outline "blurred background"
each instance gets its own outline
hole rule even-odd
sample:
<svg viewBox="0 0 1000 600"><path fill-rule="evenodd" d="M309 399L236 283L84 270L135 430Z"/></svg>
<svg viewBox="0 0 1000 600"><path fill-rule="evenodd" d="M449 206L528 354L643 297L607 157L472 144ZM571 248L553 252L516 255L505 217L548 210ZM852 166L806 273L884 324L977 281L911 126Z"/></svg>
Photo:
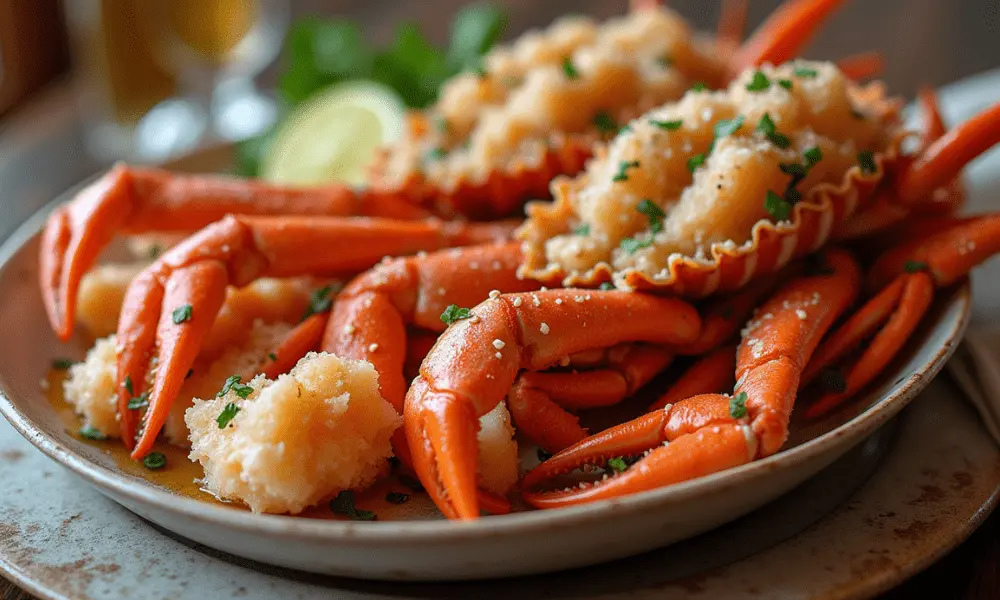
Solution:
<svg viewBox="0 0 1000 600"><path fill-rule="evenodd" d="M477 56L497 40L507 40L569 12L605 18L625 12L626 0L506 0L472 10L461 0L0 0L0 217L5 231L56 193L116 159L155 164L202 147L235 141L240 172L258 176L274 132L299 108L330 85L361 77L382 84L325 102L340 107L340 114L359 105L389 107L379 119L431 102L438 83L450 74L474 67ZM1000 0L848 0L804 54L809 58L832 59L867 50L881 51L887 60L883 78L894 92L910 98L921 84L937 86L1000 66ZM713 30L719 15L718 0L671 0L670 5L699 29ZM780 4L780 0L751 0L748 32Z"/></svg>

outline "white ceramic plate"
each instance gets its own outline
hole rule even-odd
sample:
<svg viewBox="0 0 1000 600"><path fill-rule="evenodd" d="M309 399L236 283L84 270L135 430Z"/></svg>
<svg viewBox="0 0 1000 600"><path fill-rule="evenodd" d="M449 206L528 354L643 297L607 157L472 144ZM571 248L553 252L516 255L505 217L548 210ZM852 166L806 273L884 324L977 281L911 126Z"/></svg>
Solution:
<svg viewBox="0 0 1000 600"><path fill-rule="evenodd" d="M970 295L967 283L940 295L924 327L913 337L906 352L867 395L821 422L802 425L793 421L793 435L786 449L773 457L698 480L619 499L552 511L519 513L460 523L437 520L358 523L251 514L242 510L183 497L121 470L109 455L71 435L42 392L39 384L54 357L72 354L73 348L58 343L46 324L37 287L38 231L45 219L42 213L27 221L0 249L0 372L0 411L38 448L138 515L192 540L241 557L317 573L390 580L466 579L530 574L592 564L638 553L698 534L750 512L801 483L853 447L901 410L939 371L959 340L969 317ZM84 345L76 343L76 356L82 355Z"/></svg>

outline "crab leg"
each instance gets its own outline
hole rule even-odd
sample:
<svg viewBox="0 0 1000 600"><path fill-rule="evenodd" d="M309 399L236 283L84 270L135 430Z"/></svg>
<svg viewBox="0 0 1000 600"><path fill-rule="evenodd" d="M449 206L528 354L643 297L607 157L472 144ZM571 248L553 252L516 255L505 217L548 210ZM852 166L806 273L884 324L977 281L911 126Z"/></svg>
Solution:
<svg viewBox="0 0 1000 600"><path fill-rule="evenodd" d="M898 353L929 309L935 288L949 285L1000 250L1000 213L970 220L966 219L923 240L906 244L883 255L872 269L873 280L877 285L896 272L896 277L826 340L821 345L802 376L804 385L815 379L825 369L831 368L862 342L877 331L872 341L843 375L842 388L826 393L807 410L806 416L812 418L821 416L840 405L872 381Z"/></svg>
<svg viewBox="0 0 1000 600"><path fill-rule="evenodd" d="M785 285L762 306L758 318L750 323L737 352L736 393L732 398L715 394L695 396L597 434L560 453L528 473L522 481L523 496L532 507L545 508L577 504L639 492L731 468L777 452L787 439L788 423L801 372L821 337L858 294L860 279L859 268L848 254L834 250L827 257L833 273L799 278ZM620 475L561 491L536 491L540 484L586 464L603 465L612 456L644 454L644 458Z"/></svg>
<svg viewBox="0 0 1000 600"><path fill-rule="evenodd" d="M262 276L277 277L362 270L386 255L396 255L505 237L510 228L499 224L467 224L433 221L397 221L384 219L321 217L228 217L210 225L169 251L134 279L127 292L118 329L120 345L118 360L119 389L117 397L124 443L131 448L138 423L137 412L127 407L144 386L148 364L157 348L159 363L148 400L144 431L132 454L135 459L143 457L150 449L166 418L170 407L220 307L227 285L242 286Z"/></svg>
<svg viewBox="0 0 1000 600"><path fill-rule="evenodd" d="M307 189L284 188L267 184L214 176L179 175L157 169L129 167L120 163L98 180L85 188L70 202L56 209L49 218L42 239L40 258L43 299L50 322L59 338L67 341L73 329L76 298L80 279L115 234L154 231L192 232L231 213L266 215L292 214L336 216L363 215L405 219L424 218L428 214L396 197L356 192L350 188L335 186Z"/></svg>
<svg viewBox="0 0 1000 600"><path fill-rule="evenodd" d="M884 56L881 52L875 51L870 51L845 57L836 61L838 69L847 77L855 81L859 81L872 78L876 76L884 70L885 62Z"/></svg>
<svg viewBox="0 0 1000 600"><path fill-rule="evenodd" d="M776 9L762 26L758 28L742 46L729 63L730 78L734 77L749 67L766 63L779 64L792 60L807 43L830 14L842 5L844 0L789 0Z"/></svg>
<svg viewBox="0 0 1000 600"><path fill-rule="evenodd" d="M262 373L269 379L275 379L280 375L289 372L301 358L318 347L329 318L329 312L325 312L312 315L304 320L285 336L279 345L270 355L268 361L264 364Z"/></svg>
<svg viewBox="0 0 1000 600"><path fill-rule="evenodd" d="M586 409L613 405L632 395L672 362L674 353L664 347L638 344L632 344L609 351L608 367L588 371L538 372L529 370L521 374L508 395L508 406L519 432L548 452L557 452L586 437L586 430L579 426L577 418L565 409Z"/></svg>
<svg viewBox="0 0 1000 600"><path fill-rule="evenodd" d="M441 511L450 518L474 519L480 516L476 498L476 419L494 408L507 394L521 369L540 370L558 363L561 358L581 351L629 342L681 345L692 342L699 334L700 320L694 308L680 300L611 291L590 291L582 302L574 301L580 290L553 290L501 295L481 303L472 310L474 317L455 322L443 335L421 366L419 375L406 395L404 425L418 476ZM603 326L613 320L616 327Z"/></svg>

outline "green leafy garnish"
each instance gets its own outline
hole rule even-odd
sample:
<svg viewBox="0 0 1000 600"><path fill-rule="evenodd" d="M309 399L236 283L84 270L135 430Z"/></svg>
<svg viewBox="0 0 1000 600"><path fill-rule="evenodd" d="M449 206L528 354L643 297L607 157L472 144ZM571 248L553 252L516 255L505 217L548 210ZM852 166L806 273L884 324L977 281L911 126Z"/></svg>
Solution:
<svg viewBox="0 0 1000 600"><path fill-rule="evenodd" d="M834 367L828 367L821 372L820 377L820 381L823 387L827 392L837 394L844 393L847 389L847 382L843 373L838 369Z"/></svg>
<svg viewBox="0 0 1000 600"><path fill-rule="evenodd" d="M386 494L385 499L389 502L393 504L402 504L408 501L410 496L408 494L397 492L391 491Z"/></svg>
<svg viewBox="0 0 1000 600"><path fill-rule="evenodd" d="M137 397L132 398L128 401L127 405L127 409L132 410L138 410L149 406L149 392L143 392Z"/></svg>
<svg viewBox="0 0 1000 600"><path fill-rule="evenodd" d="M51 365L53 369L60 370L65 370L70 368L75 363L71 359L61 358L56 358L51 361Z"/></svg>
<svg viewBox="0 0 1000 600"><path fill-rule="evenodd" d="M607 467L613 470L617 473L622 473L628 469L628 465L625 460L621 457L615 457L607 460Z"/></svg>
<svg viewBox="0 0 1000 600"><path fill-rule="evenodd" d="M759 122L756 129L763 134L776 146L783 149L790 145L790 141L788 137L778 132L774 122L768 113L764 113Z"/></svg>
<svg viewBox="0 0 1000 600"><path fill-rule="evenodd" d="M567 78L573 80L579 78L579 73L572 62L571 58L567 56L563 59L562 67L563 71Z"/></svg>
<svg viewBox="0 0 1000 600"><path fill-rule="evenodd" d="M231 375L225 382L217 397L223 397L231 390L241 398L245 399L254 392L251 386L241 383L241 375Z"/></svg>
<svg viewBox="0 0 1000 600"><path fill-rule="evenodd" d="M602 282L599 287L600 290L605 291L611 291L615 289L615 286L610 282Z"/></svg>
<svg viewBox="0 0 1000 600"><path fill-rule="evenodd" d="M708 86L703 82L699 81L694 83L690 89L690 91L695 92L702 92L706 90Z"/></svg>
<svg viewBox="0 0 1000 600"><path fill-rule="evenodd" d="M130 375L126 375L125 380L124 378L123 386L130 395L134 395L133 384Z"/></svg>
<svg viewBox="0 0 1000 600"><path fill-rule="evenodd" d="M426 157L427 160L434 161L441 160L447 156L447 151L443 148L439 147L435 147L427 152Z"/></svg>
<svg viewBox="0 0 1000 600"><path fill-rule="evenodd" d="M313 291L311 295L309 305L307 306L301 319L303 321L315 314L320 314L329 311L332 305L332 300L331 295L333 291L333 286L326 286Z"/></svg>
<svg viewBox="0 0 1000 600"><path fill-rule="evenodd" d="M364 521L373 521L377 518L374 512L355 508L355 498L353 490L342 490L330 503L331 510L335 513L348 516L351 520Z"/></svg>
<svg viewBox="0 0 1000 600"><path fill-rule="evenodd" d="M217 422L219 429L224 429L241 410L235 403L229 402L226 405L217 418Z"/></svg>
<svg viewBox="0 0 1000 600"><path fill-rule="evenodd" d="M777 221L782 221L787 220L791 210L792 204L769 189L766 194L765 204L765 208L769 215Z"/></svg>
<svg viewBox="0 0 1000 600"><path fill-rule="evenodd" d="M276 353L272 352L268 353L268 359L273 362L277 362L277 357Z"/></svg>
<svg viewBox="0 0 1000 600"><path fill-rule="evenodd" d="M651 119L649 121L651 125L658 127L665 130L672 131L678 130L683 124L683 121L679 119L678 120L662 121Z"/></svg>
<svg viewBox="0 0 1000 600"><path fill-rule="evenodd" d="M467 308L461 308L454 304L450 304L441 314L439 319L444 323L449 325L459 320L470 318L472 315L471 310Z"/></svg>
<svg viewBox="0 0 1000 600"><path fill-rule="evenodd" d="M627 237L620 240L620 246L628 255L632 255L638 250L652 245L652 240L642 241Z"/></svg>
<svg viewBox="0 0 1000 600"><path fill-rule="evenodd" d="M926 262L910 260L905 263L904 268L907 273L915 273L928 270L928 265Z"/></svg>
<svg viewBox="0 0 1000 600"><path fill-rule="evenodd" d="M793 88L793 84L791 80L785 79L780 79L776 81L779 85L788 90L790 90Z"/></svg>
<svg viewBox="0 0 1000 600"><path fill-rule="evenodd" d="M857 154L858 163L862 171L867 174L873 174L877 172L878 168L874 159L874 155L872 151L863 151Z"/></svg>
<svg viewBox="0 0 1000 600"><path fill-rule="evenodd" d="M106 440L109 438L94 426L87 426L79 430L80 436L87 440L100 441Z"/></svg>
<svg viewBox="0 0 1000 600"><path fill-rule="evenodd" d="M319 91L337 82L359 79L373 80L393 88L409 108L422 108L432 103L445 80L463 71L470 71L486 77L482 56L502 37L507 24L506 14L498 8L486 3L469 5L457 13L451 25L449 45L444 49L433 46L413 23L404 23L397 30L391 43L383 48L376 48L365 40L358 25L348 20L309 18L298 21L289 30L283 51L285 70L280 74L277 89L284 115ZM272 140L273 131L237 144L238 174L249 177L258 176L260 164Z"/></svg>
<svg viewBox="0 0 1000 600"><path fill-rule="evenodd" d="M172 320L174 324L181 324L191 319L192 313L192 305L186 304L175 308L172 312Z"/></svg>
<svg viewBox="0 0 1000 600"><path fill-rule="evenodd" d="M802 67L797 67L794 71L795 77L806 78L815 78L819 73L814 69Z"/></svg>
<svg viewBox="0 0 1000 600"><path fill-rule="evenodd" d="M647 199L643 199L637 205L636 210L644 215L648 218L651 231L656 233L662 230L662 220L666 217L665 213L658 205Z"/></svg>
<svg viewBox="0 0 1000 600"><path fill-rule="evenodd" d="M767 76L762 71L756 71L753 75L750 82L745 87L747 91L756 92L766 90L770 88L771 82Z"/></svg>
<svg viewBox="0 0 1000 600"><path fill-rule="evenodd" d="M740 129L744 123L745 117L741 115L738 115L732 119L726 120L724 119L717 122L714 127L714 132L716 139L731 135Z"/></svg>
<svg viewBox="0 0 1000 600"><path fill-rule="evenodd" d="M731 397L729 403L729 412L731 417L737 419L745 417L747 413L746 402L748 397L746 392L741 392Z"/></svg>
<svg viewBox="0 0 1000 600"><path fill-rule="evenodd" d="M666 68L672 66L673 62L672 58L668 56L661 56L656 59L657 62L661 67Z"/></svg>
<svg viewBox="0 0 1000 600"><path fill-rule="evenodd" d="M618 126L607 112L603 111L599 111L595 116L593 120L594 124L602 134L616 133L618 130Z"/></svg>
<svg viewBox="0 0 1000 600"><path fill-rule="evenodd" d="M628 180L628 176L627 171L632 168L638 168L640 165L639 161L621 161L618 167L618 171L612 179L615 182L622 182Z"/></svg>
<svg viewBox="0 0 1000 600"><path fill-rule="evenodd" d="M162 468L168 463L165 455L159 452L151 452L143 459L143 463L146 468L152 470L156 470Z"/></svg>
<svg viewBox="0 0 1000 600"><path fill-rule="evenodd" d="M695 155L688 159L687 163L687 167L690 173L694 173L695 170L704 164L706 157L704 153L700 153Z"/></svg>
<svg viewBox="0 0 1000 600"><path fill-rule="evenodd" d="M589 224L583 224L574 229L574 234L580 236L586 236L590 235L591 227Z"/></svg>
<svg viewBox="0 0 1000 600"><path fill-rule="evenodd" d="M803 155L806 160L806 167L809 168L821 161L823 157L821 151L819 147L814 146L805 150Z"/></svg>

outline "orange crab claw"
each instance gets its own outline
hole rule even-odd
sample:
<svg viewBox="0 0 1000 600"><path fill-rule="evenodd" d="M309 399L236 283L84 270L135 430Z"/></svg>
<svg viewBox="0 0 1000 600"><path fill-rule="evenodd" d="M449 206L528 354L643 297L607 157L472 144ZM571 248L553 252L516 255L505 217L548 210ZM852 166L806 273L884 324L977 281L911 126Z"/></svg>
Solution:
<svg viewBox="0 0 1000 600"><path fill-rule="evenodd" d="M282 340L279 345L269 356L263 367L262 373L269 379L275 379L280 375L289 372L301 358L318 347L329 318L328 312L312 315L305 319L289 332Z"/></svg>
<svg viewBox="0 0 1000 600"><path fill-rule="evenodd" d="M845 57L836 61L837 68L847 77L855 81L859 81L872 78L878 75L884 70L885 62L885 57L881 52L875 51L869 51Z"/></svg>
<svg viewBox="0 0 1000 600"><path fill-rule="evenodd" d="M664 347L639 344L630 344L609 350L605 366L590 371L526 372L521 374L508 395L508 407L518 431L528 439L550 453L557 452L586 437L586 430L579 426L577 417L567 411L614 405L633 394L669 365L675 355Z"/></svg>
<svg viewBox="0 0 1000 600"><path fill-rule="evenodd" d="M68 340L73 330L79 281L115 234L154 231L192 232L231 213L266 215L290 214L336 216L364 215L403 219L426 218L428 213L396 197L356 192L349 188L337 186L307 189L284 188L267 184L214 176L180 175L157 169L130 167L120 163L98 180L85 188L70 202L56 209L50 217L43 234L40 250L41 280L44 304L52 327L61 340Z"/></svg>
<svg viewBox="0 0 1000 600"><path fill-rule="evenodd" d="M480 515L476 495L476 436L477 418L493 409L506 396L521 369L540 370L558 363L562 357L586 350L629 342L680 345L692 342L699 334L700 320L695 309L681 300L617 292L563 289L495 296L473 308L471 317L452 324L421 366L420 373L407 394L404 413L404 426L418 477L442 512L451 518L474 519ZM616 327L603 326L614 319Z"/></svg>
<svg viewBox="0 0 1000 600"><path fill-rule="evenodd" d="M688 368L680 378L655 402L649 407L649 411L661 410L668 405L675 404L686 398L703 394L720 393L727 389L732 389L735 379L734 373L736 360L736 346L723 346L705 355Z"/></svg>
<svg viewBox="0 0 1000 600"><path fill-rule="evenodd" d="M714 394L694 396L598 434L566 449L529 472L522 481L522 494L528 504L540 509L577 504L639 492L727 469L777 452L787 439L788 424L801 372L823 334L854 300L860 287L859 267L849 255L837 250L827 253L832 273L803 277L786 284L762 306L757 318L748 325L737 354L736 393L732 398ZM603 466L610 457L643 455L641 459L623 473L558 491L537 490L545 482L587 464Z"/></svg>
<svg viewBox="0 0 1000 600"><path fill-rule="evenodd" d="M1000 213L976 218L955 220L949 228L935 232L925 239L907 243L882 255L871 270L872 287L881 290L821 345L803 375L803 385L813 381L826 369L831 369L862 342L877 331L874 338L846 370L846 375L834 370L832 378L833 388L807 409L806 416L812 418L822 416L840 405L870 383L898 353L930 307L935 287L950 285L1000 250ZM883 281L891 281L890 285L882 286Z"/></svg>
<svg viewBox="0 0 1000 600"><path fill-rule="evenodd" d="M200 349L204 336L219 310L227 285L243 286L261 276L282 277L311 273L330 273L362 270L386 255L399 255L465 243L475 243L506 235L511 227L493 224L467 224L433 221L398 221L385 219L321 217L229 217L210 225L163 255L134 280L127 292L118 328L120 347L118 359L119 403L123 440L129 448L137 429L138 410L126 407L143 390L150 359L156 351L159 362L152 388L147 394L148 402L143 433L131 456L137 460L149 452L166 419L179 387Z"/></svg>
<svg viewBox="0 0 1000 600"><path fill-rule="evenodd" d="M734 78L747 68L765 63L779 64L792 60L812 37L824 21L843 4L844 0L789 0L774 11L763 25L756 30L729 63L730 78Z"/></svg>
<svg viewBox="0 0 1000 600"><path fill-rule="evenodd" d="M1000 142L1000 103L999 103L958 125L936 140L921 152L919 156L898 175L896 182L896 194L901 202L910 204L915 203L926 197L936 189L943 187L956 178L967 164L993 146Z"/></svg>

